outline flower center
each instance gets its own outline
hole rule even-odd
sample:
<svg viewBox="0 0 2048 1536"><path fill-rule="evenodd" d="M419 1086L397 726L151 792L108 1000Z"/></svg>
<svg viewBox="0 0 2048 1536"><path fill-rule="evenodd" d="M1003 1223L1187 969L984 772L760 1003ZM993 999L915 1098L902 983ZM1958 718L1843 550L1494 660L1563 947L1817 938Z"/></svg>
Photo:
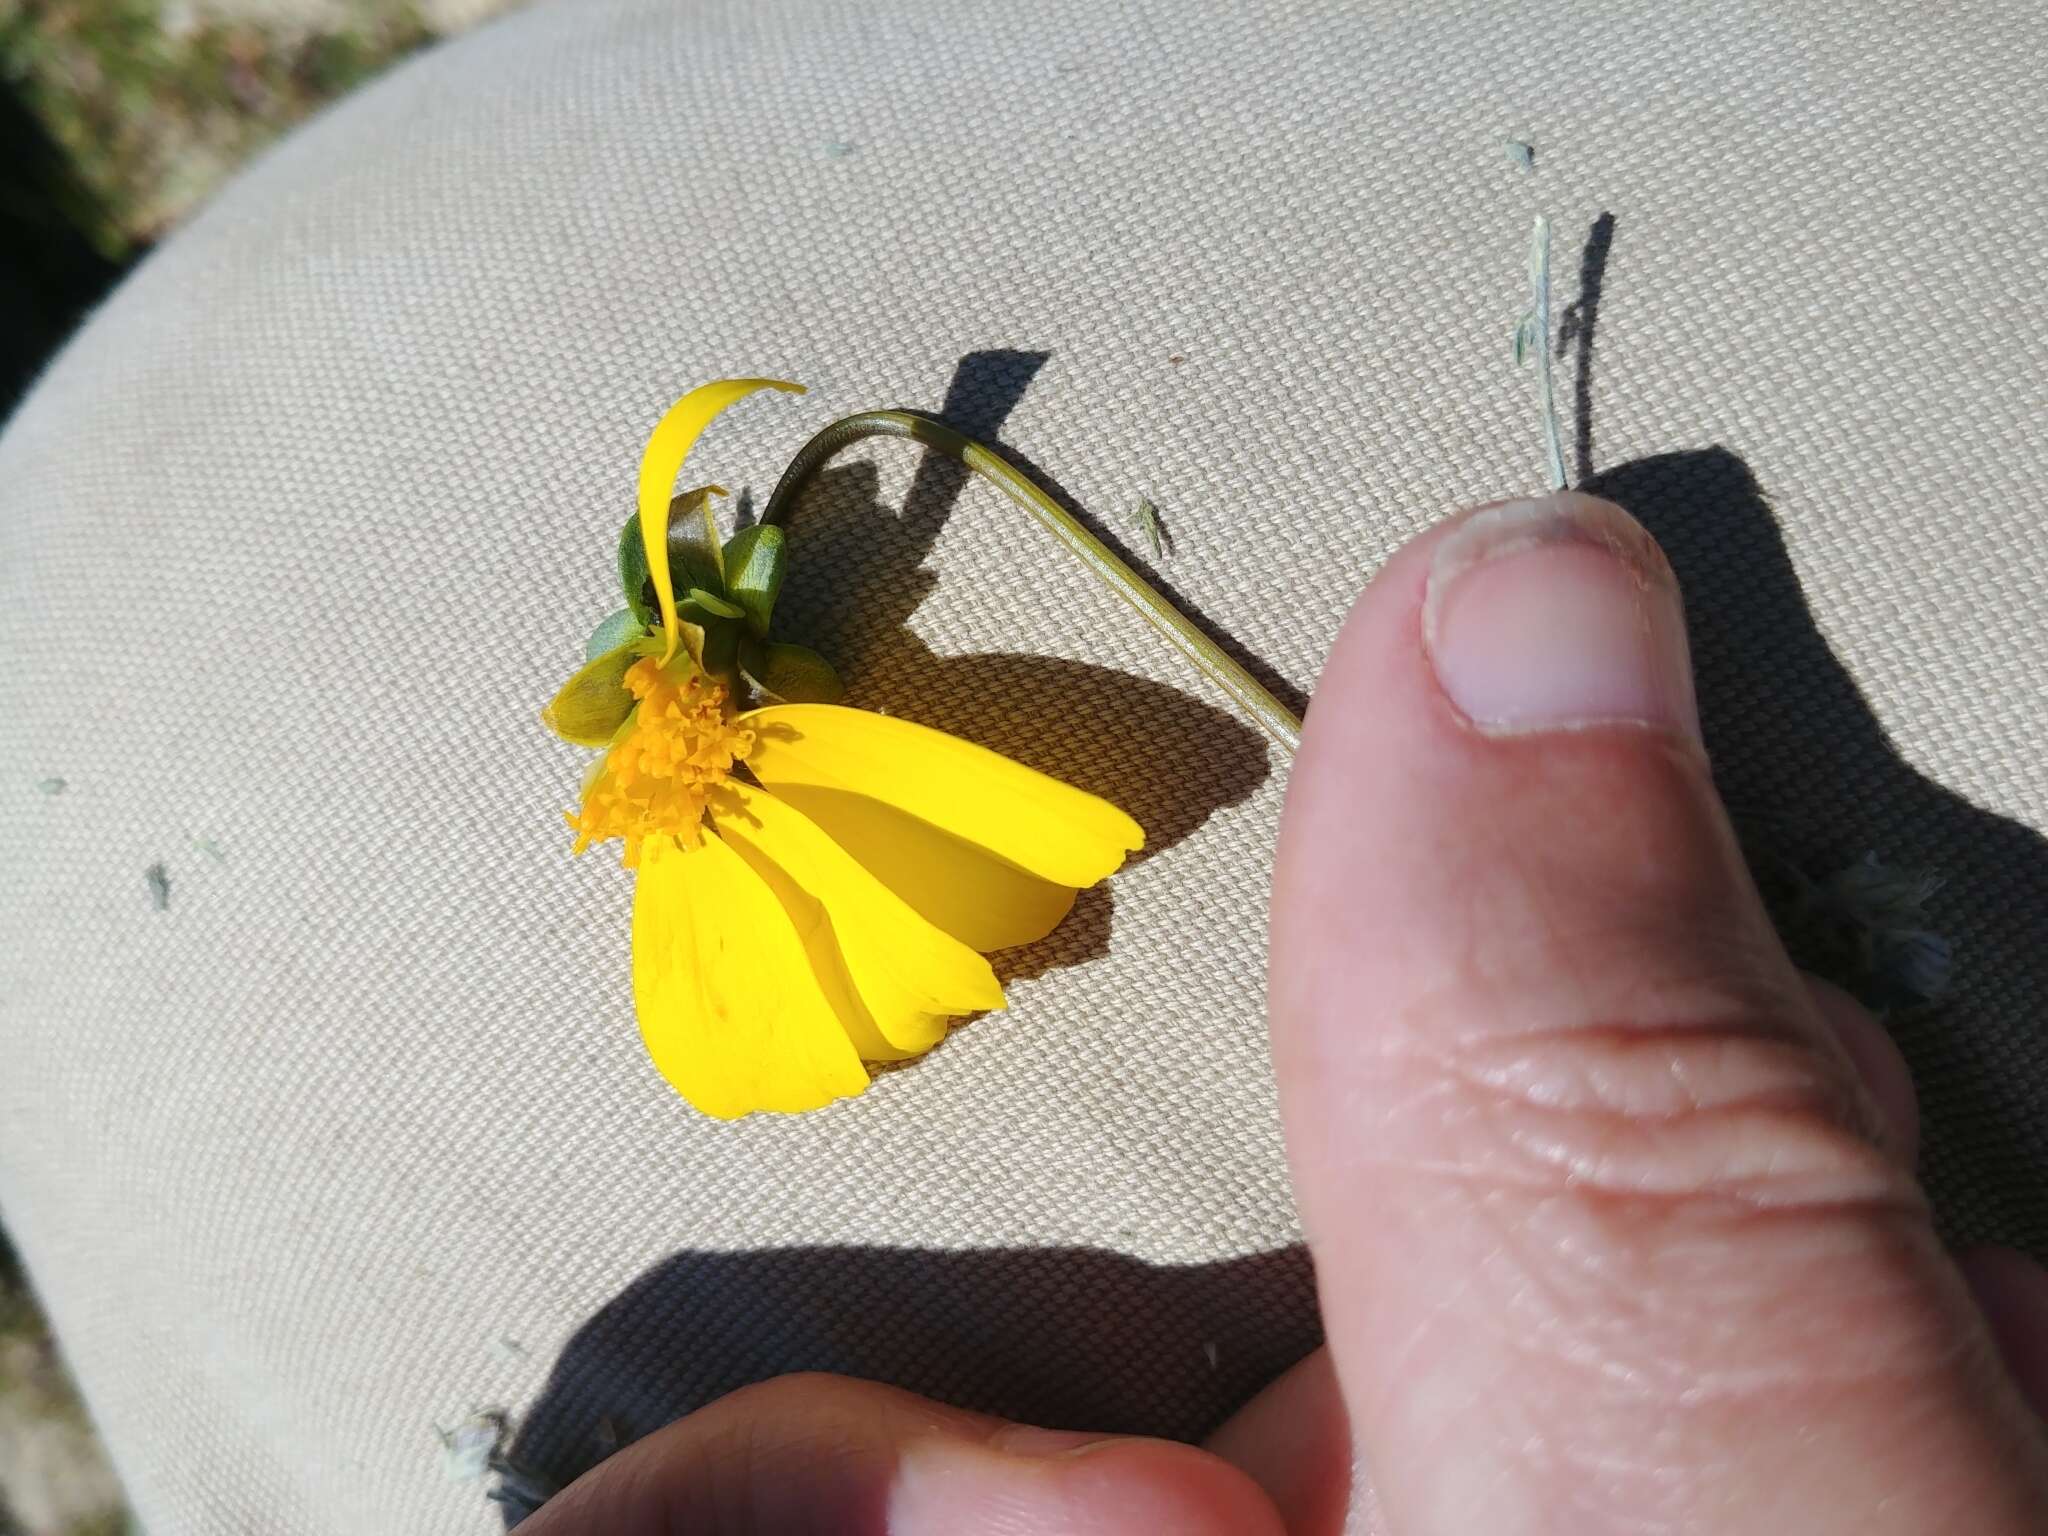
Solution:
<svg viewBox="0 0 2048 1536"><path fill-rule="evenodd" d="M652 658L643 658L626 671L623 683L639 702L626 733L610 747L587 787L580 813L564 813L577 834L576 853L605 838L623 839L625 867L638 867L644 838L671 835L681 847L697 846L708 791L726 780L734 763L744 758L754 745L753 733L734 724L725 714L725 690L684 660L668 671Z"/></svg>

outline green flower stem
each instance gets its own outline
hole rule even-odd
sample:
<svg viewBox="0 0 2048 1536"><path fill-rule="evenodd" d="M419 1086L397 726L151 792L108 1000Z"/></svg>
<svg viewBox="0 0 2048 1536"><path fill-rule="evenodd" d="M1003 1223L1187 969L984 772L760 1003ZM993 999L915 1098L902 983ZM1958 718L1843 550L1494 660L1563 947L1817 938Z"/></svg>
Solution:
<svg viewBox="0 0 2048 1536"><path fill-rule="evenodd" d="M904 437L949 456L994 484L1044 527L1247 713L1273 740L1291 753L1299 746L1301 721L1109 548L1053 500L1030 477L993 448L928 417L902 410L862 412L830 424L806 443L780 478L759 520L766 526L785 524L807 485L829 460L847 445L872 437Z"/></svg>

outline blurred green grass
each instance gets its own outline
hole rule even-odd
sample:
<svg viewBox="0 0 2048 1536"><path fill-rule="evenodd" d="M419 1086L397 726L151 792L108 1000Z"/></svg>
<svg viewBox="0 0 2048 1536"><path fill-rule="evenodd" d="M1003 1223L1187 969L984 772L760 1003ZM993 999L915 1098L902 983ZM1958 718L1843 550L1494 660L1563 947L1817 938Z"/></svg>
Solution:
<svg viewBox="0 0 2048 1536"><path fill-rule="evenodd" d="M83 1405L64 1370L46 1326L4 1233L0 1233L0 1536L135 1536L136 1529Z"/></svg>
<svg viewBox="0 0 2048 1536"><path fill-rule="evenodd" d="M304 118L422 44L506 8L508 0L35 0L0 0L0 76L68 158L76 190L66 214L104 257L120 262L176 225L251 155Z"/></svg>

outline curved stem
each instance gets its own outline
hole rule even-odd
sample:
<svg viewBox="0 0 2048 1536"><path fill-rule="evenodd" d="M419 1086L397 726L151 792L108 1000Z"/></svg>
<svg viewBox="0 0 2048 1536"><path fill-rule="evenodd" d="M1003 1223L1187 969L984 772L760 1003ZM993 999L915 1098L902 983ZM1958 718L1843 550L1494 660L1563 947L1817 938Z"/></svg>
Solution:
<svg viewBox="0 0 2048 1536"><path fill-rule="evenodd" d="M1301 720L1022 471L993 448L930 417L898 409L858 413L830 424L806 443L781 476L759 520L766 526L785 523L805 488L821 468L844 447L870 437L904 437L949 456L995 485L1044 527L1244 710L1273 740L1292 753L1299 745Z"/></svg>

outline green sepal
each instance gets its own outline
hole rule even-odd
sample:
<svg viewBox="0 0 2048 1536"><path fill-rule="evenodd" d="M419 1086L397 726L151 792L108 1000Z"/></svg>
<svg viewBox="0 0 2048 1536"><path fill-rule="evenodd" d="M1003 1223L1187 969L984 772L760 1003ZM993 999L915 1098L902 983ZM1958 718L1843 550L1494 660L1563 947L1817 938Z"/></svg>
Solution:
<svg viewBox="0 0 2048 1536"><path fill-rule="evenodd" d="M624 674L646 651L645 642L634 640L586 662L563 686L542 712L542 721L561 738L582 747L606 748L633 710L636 701L623 683Z"/></svg>
<svg viewBox="0 0 2048 1536"><path fill-rule="evenodd" d="M686 655L700 668L704 668L709 629L705 624L684 615L678 620L678 652ZM658 629L639 644L643 654L658 657L663 653L666 643L662 632Z"/></svg>
<svg viewBox="0 0 2048 1536"><path fill-rule="evenodd" d="M691 587L686 594L686 600L708 614L724 619L741 619L747 617L746 610L737 604L698 587Z"/></svg>
<svg viewBox="0 0 2048 1536"><path fill-rule="evenodd" d="M625 645L643 631L643 627L630 608L619 610L610 615L594 629L586 642L584 654L586 661L592 661Z"/></svg>
<svg viewBox="0 0 2048 1536"><path fill-rule="evenodd" d="M834 668L819 654L805 646L777 642L762 646L761 670L748 669L748 678L758 692L774 702L831 704L839 702L845 691Z"/></svg>
<svg viewBox="0 0 2048 1536"><path fill-rule="evenodd" d="M781 527L756 525L740 531L724 545L724 562L727 580L726 593L744 612L750 630L757 638L765 639L784 574L786 545Z"/></svg>
<svg viewBox="0 0 2048 1536"><path fill-rule="evenodd" d="M750 632L742 634L738 651L738 666L742 675L752 688L759 690L759 679L766 670L766 646L762 640Z"/></svg>
<svg viewBox="0 0 2048 1536"><path fill-rule="evenodd" d="M740 691L740 677L739 652L744 629L737 620L720 617L703 626L701 648L697 658L704 672L724 686L730 695L737 697Z"/></svg>
<svg viewBox="0 0 2048 1536"><path fill-rule="evenodd" d="M708 487L680 494L671 503L667 538L672 586L678 595L696 587L721 597L725 591L721 551L713 536L715 532L709 509L710 498L718 488ZM621 587L630 611L643 627L659 628L660 615L650 576L638 513L626 519L619 540L618 564Z"/></svg>
<svg viewBox="0 0 2048 1536"><path fill-rule="evenodd" d="M712 496L724 497L727 493L723 487L714 485L683 493L672 501L670 511L671 540L678 521L687 520L693 512L698 515L699 526L694 544L702 559L709 562L709 573L716 581L696 581L687 568L671 566L678 585L684 585L684 577L691 577L690 584L703 585L720 594L726 592L726 569L712 503Z"/></svg>
<svg viewBox="0 0 2048 1536"><path fill-rule="evenodd" d="M631 615L644 627L651 628L659 623L659 615L653 592L638 513L628 517L623 526L618 543L618 570L621 589Z"/></svg>

